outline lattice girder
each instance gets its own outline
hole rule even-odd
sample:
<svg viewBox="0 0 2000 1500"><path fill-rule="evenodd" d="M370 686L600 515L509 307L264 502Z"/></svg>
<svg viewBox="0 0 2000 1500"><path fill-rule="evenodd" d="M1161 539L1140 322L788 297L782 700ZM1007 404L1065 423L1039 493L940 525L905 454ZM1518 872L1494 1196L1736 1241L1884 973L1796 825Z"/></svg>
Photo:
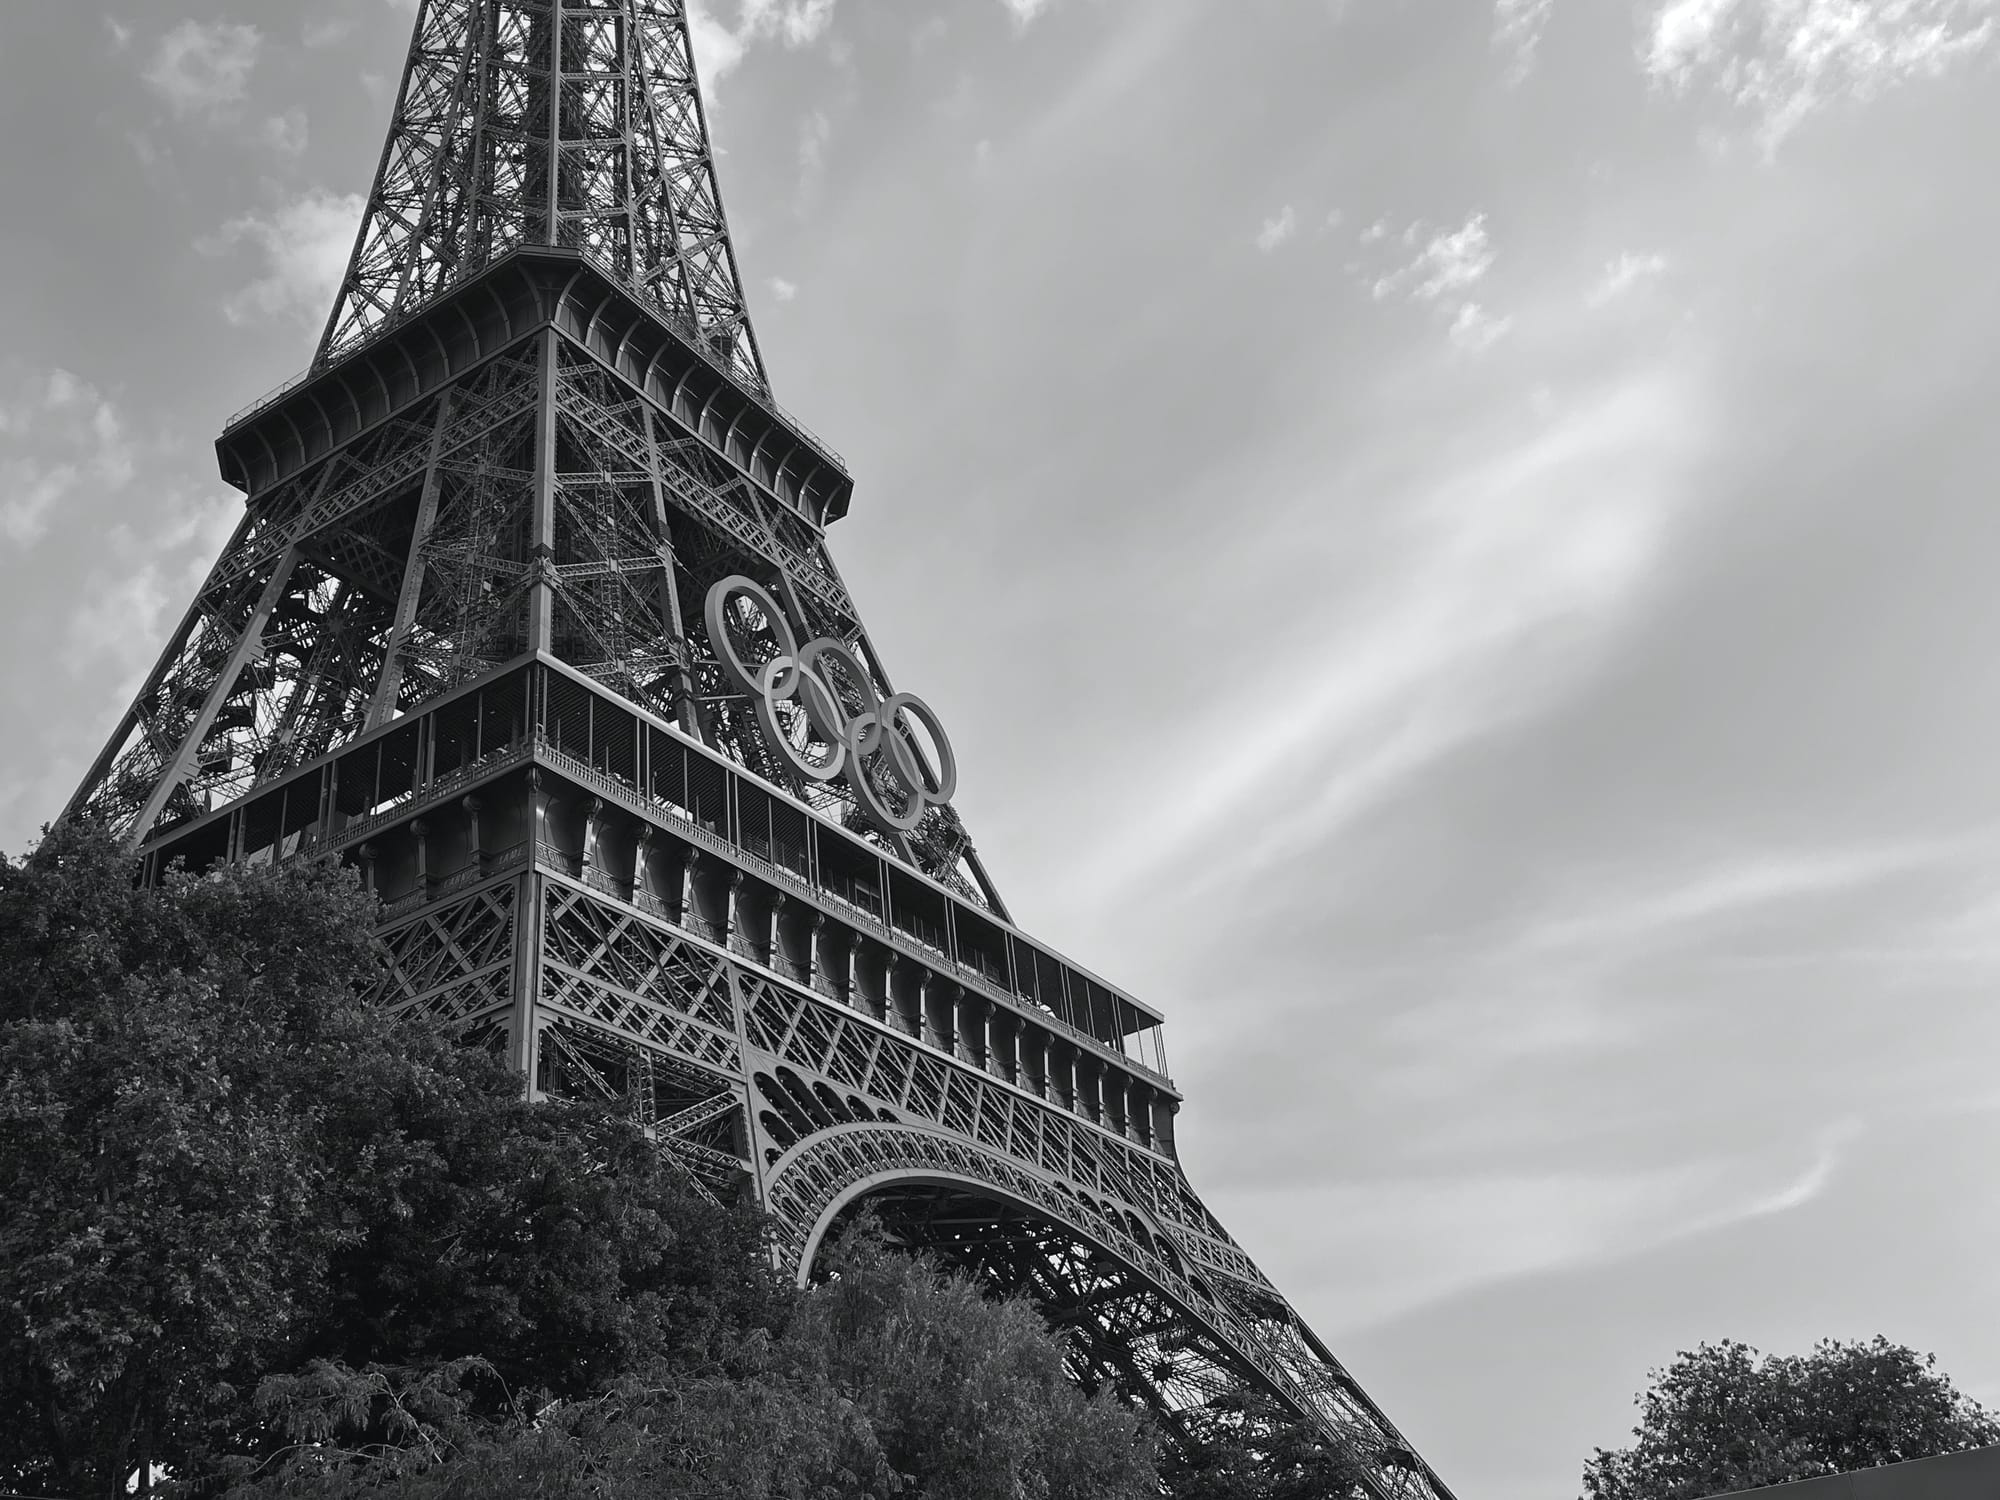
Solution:
<svg viewBox="0 0 2000 1500"><path fill-rule="evenodd" d="M1250 1384L1271 1393L1360 1466L1368 1493L1380 1500L1434 1500L1447 1494L1388 1421L1332 1357L1314 1347L1294 1313L1268 1291L1256 1316L1175 1260L1165 1226L1146 1226L1134 1205L1102 1196L946 1131L907 1125L854 1123L823 1132L790 1149L768 1175L764 1192L803 1271L808 1271L827 1233L852 1204L883 1193L967 1194L994 1204L989 1221L1001 1226L1025 1213L1059 1230L1061 1238L1097 1263L1086 1286L1046 1274L1061 1258L1048 1258L1041 1280L1020 1279L1012 1289L1025 1290L1067 1326L1089 1374L1139 1399L1174 1424Z"/></svg>
<svg viewBox="0 0 2000 1500"><path fill-rule="evenodd" d="M971 843L951 806L932 807L911 831L874 826L843 787L805 781L772 751L741 691L724 681L708 640L701 602L715 580L744 573L767 580L795 605L803 625L851 644L881 700L893 693L816 528L729 463L645 393L554 326L527 335L249 497L245 520L76 801L139 839L232 802L441 694L539 649L651 713L697 734L812 807L867 829L882 847L985 904L991 891L968 871Z"/></svg>
<svg viewBox="0 0 2000 1500"><path fill-rule="evenodd" d="M1445 1494L1393 1427L1204 1208L1177 1166L943 1052L766 969L735 918L697 935L578 879L544 876L539 996L545 1079L600 1097L646 1096L640 1106L688 1169L716 1192L728 1191L727 1163L761 1175L761 1196L802 1274L838 1216L863 1196L953 1194L972 1209L927 1220L960 1236L929 1243L975 1261L998 1287L1030 1294L1068 1338L1079 1377L1143 1402L1174 1430L1256 1388L1271 1395L1363 1467L1369 1492L1383 1500L1437 1500ZM711 1081L662 1106L650 1081L660 1067Z"/></svg>
<svg viewBox="0 0 2000 1500"><path fill-rule="evenodd" d="M519 245L575 247L658 311L733 379L761 396L768 388L726 225L693 61L684 0L421 0L397 107L360 232L316 361L319 368L359 347Z"/></svg>

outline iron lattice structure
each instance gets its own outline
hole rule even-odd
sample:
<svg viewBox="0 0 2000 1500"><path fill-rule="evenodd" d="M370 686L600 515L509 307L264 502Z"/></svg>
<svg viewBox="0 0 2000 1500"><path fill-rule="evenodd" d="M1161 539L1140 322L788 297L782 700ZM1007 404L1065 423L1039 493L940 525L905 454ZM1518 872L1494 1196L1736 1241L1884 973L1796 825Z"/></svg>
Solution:
<svg viewBox="0 0 2000 1500"><path fill-rule="evenodd" d="M519 245L575 247L591 256L739 380L761 392L766 383L726 228L681 0L429 0L422 7L387 141L353 257L314 364L319 369Z"/></svg>
<svg viewBox="0 0 2000 1500"><path fill-rule="evenodd" d="M853 492L843 461L770 401L726 233L681 5L674 0L423 0L388 147L325 341L306 376L232 421L217 444L223 476L248 497L242 521L69 807L126 829L148 868L325 856L354 864L383 901L384 1007L442 1017L506 1052L539 1091L625 1099L706 1192L756 1194L802 1278L847 1213L874 1203L901 1235L1036 1300L1067 1340L1078 1379L1117 1390L1184 1436L1256 1393L1354 1459L1377 1500L1450 1500L1448 1491L1204 1206L1180 1166L1158 1014L1015 927L952 806L948 745L889 679L824 542Z"/></svg>

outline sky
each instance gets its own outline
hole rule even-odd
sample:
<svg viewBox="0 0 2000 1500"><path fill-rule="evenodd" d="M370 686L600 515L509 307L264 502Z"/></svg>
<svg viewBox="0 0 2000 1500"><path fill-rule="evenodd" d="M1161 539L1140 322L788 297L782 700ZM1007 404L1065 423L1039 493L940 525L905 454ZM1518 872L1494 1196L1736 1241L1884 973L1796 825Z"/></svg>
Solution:
<svg viewBox="0 0 2000 1500"><path fill-rule="evenodd" d="M939 710L962 766L957 804L1022 926L1166 1012L1187 1170L1211 1205L1464 1500L1573 1495L1591 1449L1624 1441L1646 1373L1704 1338L1787 1351L1876 1332L1931 1352L1962 1387L2000 1405L2000 1068L2000 590L1995 590L2000 377L2000 2L1970 0L707 0L696 26L726 206L774 391L851 464L857 496L831 543L891 672ZM7 0L0 27L0 847L18 852L62 806L234 522L208 446L227 418L309 360L373 172L411 17L402 0Z"/></svg>

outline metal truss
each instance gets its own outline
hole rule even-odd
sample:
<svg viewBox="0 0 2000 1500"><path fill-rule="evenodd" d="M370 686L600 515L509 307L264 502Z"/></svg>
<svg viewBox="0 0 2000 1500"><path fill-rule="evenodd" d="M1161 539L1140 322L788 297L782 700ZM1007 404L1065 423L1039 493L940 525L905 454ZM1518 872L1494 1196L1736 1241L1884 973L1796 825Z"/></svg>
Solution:
<svg viewBox="0 0 2000 1500"><path fill-rule="evenodd" d="M519 877L500 881L457 901L426 907L417 919L389 926L380 935L388 966L375 998L389 1011L423 1016L452 1025L465 1025L501 1015L511 1009L516 965L516 911Z"/></svg>
<svg viewBox="0 0 2000 1500"><path fill-rule="evenodd" d="M1034 1300L1068 1341L1077 1378L1143 1403L1183 1436L1219 1410L1240 1409L1245 1392L1263 1392L1362 1467L1368 1492L1382 1500L1438 1500L1447 1494L1389 1422L1202 1205L1178 1165L813 990L810 974L791 979L763 967L725 929L698 936L568 880L546 882L543 1003L556 1015L558 1076L587 1035L601 1060L622 1055L719 1081L705 1097L692 1085L674 1111L646 1104L666 1135L676 1119L721 1128L735 1142L740 1171L761 1179L761 1194L797 1267L807 1272L830 1227L860 1199L882 1200L900 1234ZM581 1091L614 1098L636 1063L595 1062ZM681 1157L720 1192L723 1149L711 1135L705 1156Z"/></svg>
<svg viewBox="0 0 2000 1500"><path fill-rule="evenodd" d="M683 0L422 0L395 113L357 243L315 363L316 370L350 352L521 244L576 248L633 289L734 380L761 395L769 388L745 306L714 170Z"/></svg>
<svg viewBox="0 0 2000 1500"><path fill-rule="evenodd" d="M854 1123L822 1132L794 1147L770 1170L766 1198L807 1263L841 1212L862 1199L885 1193L899 1204L904 1224L917 1216L930 1227L925 1247L949 1250L1002 1287L1028 1294L1070 1339L1081 1375L1143 1402L1177 1432L1249 1389L1268 1392L1362 1470L1366 1490L1380 1500L1428 1500L1448 1494L1338 1362L1317 1344L1282 1299L1268 1290L1231 1286L1188 1271L1172 1230L1147 1221L1135 1208L943 1131L898 1125Z"/></svg>
<svg viewBox="0 0 2000 1500"><path fill-rule="evenodd" d="M532 451L538 375L531 362L504 357L252 500L248 512L72 803L138 838L230 802L382 722L392 711L520 654L525 645L525 550L517 534L521 465Z"/></svg>
<svg viewBox="0 0 2000 1500"><path fill-rule="evenodd" d="M991 888L971 863L971 840L951 806L932 807L910 832L875 827L846 789L804 781L766 742L747 701L723 679L700 606L715 579L745 573L772 580L807 628L848 641L884 699L893 691L819 531L563 333L534 333L250 498L247 515L73 803L140 838L226 805L439 695L534 651L546 652L663 720L677 725L969 898L991 906Z"/></svg>

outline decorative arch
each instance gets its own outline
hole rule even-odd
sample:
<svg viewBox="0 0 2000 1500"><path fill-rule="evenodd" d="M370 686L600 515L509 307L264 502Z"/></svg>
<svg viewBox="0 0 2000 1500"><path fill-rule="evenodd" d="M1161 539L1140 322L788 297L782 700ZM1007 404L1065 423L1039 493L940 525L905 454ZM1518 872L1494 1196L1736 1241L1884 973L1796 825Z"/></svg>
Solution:
<svg viewBox="0 0 2000 1500"><path fill-rule="evenodd" d="M836 1223L865 1199L891 1200L891 1232L1007 1292L1033 1299L1072 1350L1072 1372L1090 1388L1107 1385L1144 1404L1174 1432L1185 1436L1199 1411L1250 1386L1273 1396L1373 1472L1369 1487L1384 1500L1421 1492L1398 1483L1416 1460L1339 1364L1320 1347L1289 1307L1265 1288L1222 1281L1191 1270L1171 1231L1134 1206L1045 1174L953 1134L920 1125L857 1123L827 1129L797 1143L772 1164L765 1181L766 1201L782 1230L795 1275L805 1282Z"/></svg>

